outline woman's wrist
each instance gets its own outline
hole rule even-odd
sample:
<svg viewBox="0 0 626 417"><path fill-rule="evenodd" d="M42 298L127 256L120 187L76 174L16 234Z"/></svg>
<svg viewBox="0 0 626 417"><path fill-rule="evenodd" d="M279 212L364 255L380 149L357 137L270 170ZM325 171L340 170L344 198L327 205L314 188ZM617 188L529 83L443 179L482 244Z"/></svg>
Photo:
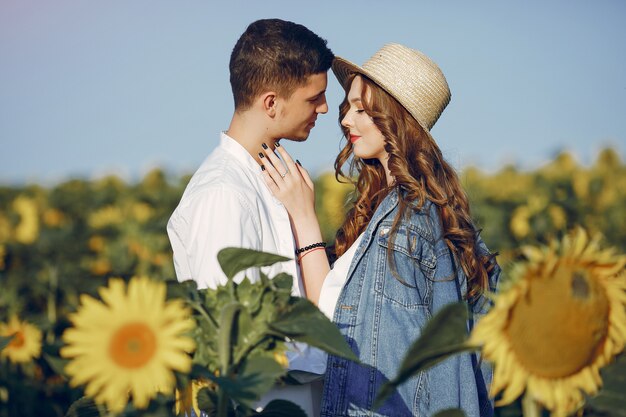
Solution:
<svg viewBox="0 0 626 417"><path fill-rule="evenodd" d="M318 222L317 216L315 210L309 210L305 211L299 211L295 213L290 213L290 216L294 224L310 224Z"/></svg>
<svg viewBox="0 0 626 417"><path fill-rule="evenodd" d="M292 218L292 227L294 234L296 242L298 249L317 242L323 241L319 223L315 216L307 221L296 221Z"/></svg>

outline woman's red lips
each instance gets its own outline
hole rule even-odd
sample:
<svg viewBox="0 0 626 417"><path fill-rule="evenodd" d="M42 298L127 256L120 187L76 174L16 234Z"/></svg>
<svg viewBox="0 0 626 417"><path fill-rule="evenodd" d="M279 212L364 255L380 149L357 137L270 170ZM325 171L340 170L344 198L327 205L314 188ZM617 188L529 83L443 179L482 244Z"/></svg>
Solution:
<svg viewBox="0 0 626 417"><path fill-rule="evenodd" d="M350 135L350 139L351 143L353 143L357 141L357 140L361 138L361 136L354 135Z"/></svg>

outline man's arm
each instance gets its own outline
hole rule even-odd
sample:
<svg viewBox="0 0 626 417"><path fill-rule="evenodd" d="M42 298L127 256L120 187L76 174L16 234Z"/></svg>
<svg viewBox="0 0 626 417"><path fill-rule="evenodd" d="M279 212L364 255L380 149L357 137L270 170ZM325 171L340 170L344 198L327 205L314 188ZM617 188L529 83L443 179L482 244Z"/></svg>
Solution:
<svg viewBox="0 0 626 417"><path fill-rule="evenodd" d="M173 247L177 277L179 281L194 279L200 288L213 288L228 282L217 260L217 252L226 247L240 247L261 250L261 231L258 219L248 201L237 191L223 187L205 189L191 198L190 202L183 207L179 207L168 223L168 234ZM259 279L255 271L248 271L248 276L253 280ZM243 273L236 277L237 283L243 279Z"/></svg>

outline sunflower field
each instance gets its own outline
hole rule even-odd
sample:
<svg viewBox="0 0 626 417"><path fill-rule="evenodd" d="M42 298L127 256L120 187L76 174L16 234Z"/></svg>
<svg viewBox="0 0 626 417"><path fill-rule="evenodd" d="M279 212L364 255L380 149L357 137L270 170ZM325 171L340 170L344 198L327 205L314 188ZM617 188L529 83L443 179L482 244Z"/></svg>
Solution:
<svg viewBox="0 0 626 417"><path fill-rule="evenodd" d="M284 338L311 342L310 336L290 332L297 317L328 329L328 338L320 348L349 357L329 322L324 322L315 308L289 298L290 278L279 277L256 284L241 283L210 294L176 282L166 225L190 177L173 177L156 168L134 184L113 176L90 180L74 179L52 186L0 186L0 417L19 416L109 415L107 409L121 415L174 415L187 409L213 410L215 415L254 415L252 399L262 394L261 382L267 385L284 373ZM502 347L490 346L490 336L503 332L504 324L492 318L468 342L485 348L485 357L494 363L500 403L508 406L495 409L499 416L543 415L540 409L533 415L522 393L535 393L535 399L555 415L625 416L626 366L622 350L626 336L626 272L626 166L614 149L603 149L591 166L580 165L572 155L564 151L547 164L530 172L507 166L492 174L470 167L459 174L472 203L472 213L490 249L499 253L498 260L504 271L501 291L512 290L495 307L510 306L538 285L524 283L544 274L562 277L584 304L566 304L571 314L562 316L556 326L562 341L571 336L565 326L576 327L571 318L579 311L589 333L572 337L572 345L594 340L571 354L578 365L563 374L582 373L570 386L549 364L553 358L567 356L571 346L536 346L529 339L510 348L538 353L507 361ZM337 183L333 173L323 173L316 178L316 206L325 239L331 242L351 198L352 185ZM140 381L116 375L106 363L98 363L97 347L103 356L119 357L127 368L145 368L145 375L162 389L148 393ZM268 265L280 259L236 252L223 258L232 275L248 267ZM107 327L136 314L137 322L110 336L126 342L130 334L140 339L120 344L129 351L102 348ZM143 346L159 358L162 368L149 369L133 343ZM529 335L528 321L542 319L535 310L514 322L516 334ZM273 404L261 415L270 415L275 405L278 415L291 415L287 404ZM243 406L238 410L226 411L225 394ZM263 334L256 323L277 322ZM260 382L250 376L252 369L266 378ZM239 385L227 379L233 372L240 376ZM119 400L130 391L133 404ZM544 293L555 296L554 287L547 286ZM544 299L545 305L560 304L551 298ZM533 372L541 377L532 386L531 381ZM512 377L507 381L500 361ZM518 303L516 311L531 311ZM582 409L582 399L593 396ZM524 368L518 374L510 367ZM236 266L244 258L248 264Z"/></svg>

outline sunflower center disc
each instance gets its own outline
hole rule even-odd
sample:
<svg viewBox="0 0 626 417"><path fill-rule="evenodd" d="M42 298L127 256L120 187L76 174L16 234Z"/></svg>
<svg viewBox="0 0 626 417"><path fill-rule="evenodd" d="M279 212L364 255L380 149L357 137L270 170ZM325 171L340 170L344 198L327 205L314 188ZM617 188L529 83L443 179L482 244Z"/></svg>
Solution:
<svg viewBox="0 0 626 417"><path fill-rule="evenodd" d="M529 287L527 293L521 297L511 310L509 325L506 332L517 358L529 372L539 376L555 378L570 376L592 363L602 347L607 335L608 327L609 302L604 287L593 276L591 271L575 265L561 264L556 267L551 275L545 275L541 268L528 272L534 275L528 279Z"/></svg>
<svg viewBox="0 0 626 417"><path fill-rule="evenodd" d="M143 323L131 323L123 326L114 333L109 348L110 355L114 362L123 367L128 368L136 368L145 365L153 356L156 350L156 338L154 332L147 326Z"/></svg>
<svg viewBox="0 0 626 417"><path fill-rule="evenodd" d="M18 331L18 332L14 334L13 338L9 344L9 346L13 347L14 348L20 348L24 345L25 341L25 337L21 331Z"/></svg>

